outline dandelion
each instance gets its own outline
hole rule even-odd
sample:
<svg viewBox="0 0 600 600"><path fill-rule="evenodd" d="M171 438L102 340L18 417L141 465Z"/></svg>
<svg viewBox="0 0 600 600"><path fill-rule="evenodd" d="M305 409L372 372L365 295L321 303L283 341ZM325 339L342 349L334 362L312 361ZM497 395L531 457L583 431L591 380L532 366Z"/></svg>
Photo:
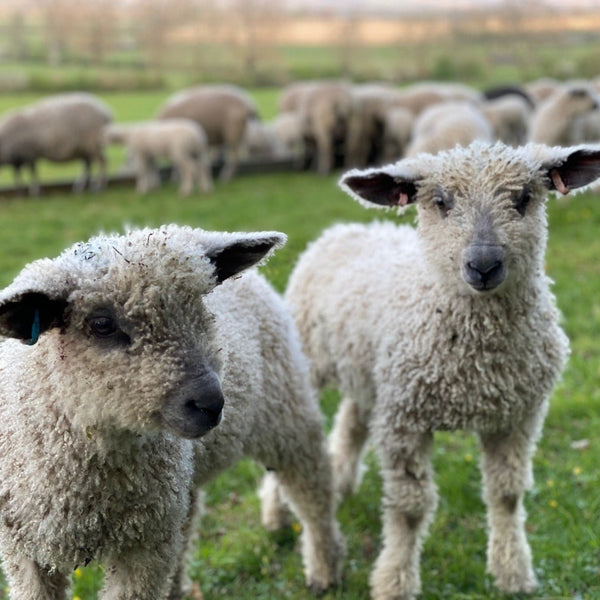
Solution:
<svg viewBox="0 0 600 600"><path fill-rule="evenodd" d="M301 532L302 527L300 523L296 522L294 522L292 526L292 530L297 534Z"/></svg>
<svg viewBox="0 0 600 600"><path fill-rule="evenodd" d="M473 455L470 453L468 453L464 455L464 458L465 462L469 462L467 463L473 462Z"/></svg>
<svg viewBox="0 0 600 600"><path fill-rule="evenodd" d="M555 500L553 499L549 501L549 506L552 508L557 508L558 506L558 502Z"/></svg>
<svg viewBox="0 0 600 600"><path fill-rule="evenodd" d="M581 475L582 471L582 468L579 466L575 466L572 471L575 476L577 476Z"/></svg>
<svg viewBox="0 0 600 600"><path fill-rule="evenodd" d="M81 569L80 568L76 568L74 572L74 574L77 579L81 578L83 574Z"/></svg>
<svg viewBox="0 0 600 600"><path fill-rule="evenodd" d="M73 599L71 600L80 600L82 599L78 596L73 596Z"/></svg>
<svg viewBox="0 0 600 600"><path fill-rule="evenodd" d="M546 482L547 487L551 488L554 487L555 482L554 481L553 479L547 479Z"/></svg>

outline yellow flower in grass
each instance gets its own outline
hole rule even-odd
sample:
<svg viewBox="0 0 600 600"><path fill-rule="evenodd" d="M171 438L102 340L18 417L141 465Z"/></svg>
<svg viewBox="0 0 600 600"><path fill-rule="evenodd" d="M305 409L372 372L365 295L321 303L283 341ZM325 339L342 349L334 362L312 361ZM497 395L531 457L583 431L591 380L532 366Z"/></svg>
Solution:
<svg viewBox="0 0 600 600"><path fill-rule="evenodd" d="M76 568L74 572L74 575L77 579L81 578L83 574L81 569L80 568Z"/></svg>
<svg viewBox="0 0 600 600"><path fill-rule="evenodd" d="M294 522L292 526L293 531L298 534L299 533L301 532L302 528L301 524L297 522Z"/></svg>
<svg viewBox="0 0 600 600"><path fill-rule="evenodd" d="M547 487L554 487L554 483L555 483L553 479L547 479L546 482Z"/></svg>
<svg viewBox="0 0 600 600"><path fill-rule="evenodd" d="M557 508L558 506L558 502L555 500L553 499L549 501L549 506L552 508Z"/></svg>
<svg viewBox="0 0 600 600"><path fill-rule="evenodd" d="M471 453L468 453L464 455L464 460L469 463L473 462L474 457L473 456Z"/></svg>
<svg viewBox="0 0 600 600"><path fill-rule="evenodd" d="M575 476L577 476L581 475L582 471L583 471L581 467L577 466L575 466L572 471Z"/></svg>

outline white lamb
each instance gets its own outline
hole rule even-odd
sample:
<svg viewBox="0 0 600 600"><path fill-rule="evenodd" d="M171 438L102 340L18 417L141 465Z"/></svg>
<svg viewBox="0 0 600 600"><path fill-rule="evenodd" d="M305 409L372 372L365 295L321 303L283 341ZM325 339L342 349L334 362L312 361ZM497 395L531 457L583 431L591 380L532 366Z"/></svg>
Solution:
<svg viewBox="0 0 600 600"><path fill-rule="evenodd" d="M113 144L124 144L136 174L136 187L138 192L146 193L159 184L160 178L157 173L157 162L165 160L172 164L179 177L180 182L179 193L188 196L196 186L206 193L212 191L212 182L211 165L207 137L202 127L197 123L188 119L167 119L126 124L111 124L104 129L107 142Z"/></svg>
<svg viewBox="0 0 600 600"><path fill-rule="evenodd" d="M182 597L184 571L182 559L192 527L197 487L243 456L252 456L274 470L303 526L303 556L307 582L319 591L336 582L342 544L334 517L333 486L320 414L293 323L280 298L260 275L251 272L238 276L284 242L285 236L276 232L226 234L170 225L155 229L134 230L122 236L99 236L63 252L58 258L33 261L0 295L0 334L9 338L0 344L0 550L12 600L64 600L71 571L95 558L105 564L105 583L99 598L107 600L174 600Z"/></svg>
<svg viewBox="0 0 600 600"><path fill-rule="evenodd" d="M371 577L371 595L376 600L409 600L420 591L419 557L422 543L438 502L431 463L433 431L465 429L476 432L481 440L484 493L489 523L488 567L500 589L510 592L530 592L537 586L526 536L523 494L533 483L531 460L553 389L568 355L568 340L559 325L559 316L544 267L547 226L545 202L548 189L564 193L587 184L600 176L600 147L552 148L536 144L516 148L478 143L435 155L420 155L385 167L351 171L341 178L341 187L367 206L402 207L415 202L418 213L418 229L386 223L335 225L305 251L292 274L285 297L292 308L318 385L336 384L343 395L330 440L337 489L342 495L355 489L361 453L367 437L371 434L378 454L383 478L383 545Z"/></svg>

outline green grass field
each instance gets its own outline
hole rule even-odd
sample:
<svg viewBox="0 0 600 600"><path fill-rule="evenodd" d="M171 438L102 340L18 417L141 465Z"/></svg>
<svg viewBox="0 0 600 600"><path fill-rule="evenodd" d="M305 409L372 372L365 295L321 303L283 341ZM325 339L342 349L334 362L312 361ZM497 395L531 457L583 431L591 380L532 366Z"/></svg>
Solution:
<svg viewBox="0 0 600 600"><path fill-rule="evenodd" d="M566 200L549 202L551 232L547 263L572 344L572 358L555 394L535 462L536 486L527 497L529 537L541 586L537 599L592 599L600 597L600 494L598 430L600 425L600 236L600 196L589 193ZM100 231L122 230L124 224L140 226L173 222L223 230L278 229L289 234L289 243L262 269L279 291L283 289L298 253L325 227L335 222L381 218L387 215L364 209L336 189L336 175L323 178L307 172L240 177L226 184L218 183L213 195L179 199L173 184L142 198L129 189L111 190L96 194L63 195L0 201L0 285L6 285L25 263L40 256L57 254L63 247ZM256 465L246 460L207 485L206 512L200 524L200 538L190 568L191 575L200 584L205 600L234 597L238 600L307 599L314 597L304 588L296 527L273 536L261 529L256 488L263 471ZM485 571L485 514L480 495L477 444L472 436L461 433L436 435L435 464L441 502L422 555L423 599L500 599ZM368 455L368 468L360 492L342 505L339 516L348 546L341 587L324 595L323 599L363 600L368 597L368 575L380 544L380 482L374 457ZM74 595L83 600L93 600L101 583L101 572L93 565L74 574ZM328 427L338 399L333 389L323 393L322 402ZM590 445L581 451L571 447L572 442L588 438ZM410 221L415 217L411 211L401 219Z"/></svg>

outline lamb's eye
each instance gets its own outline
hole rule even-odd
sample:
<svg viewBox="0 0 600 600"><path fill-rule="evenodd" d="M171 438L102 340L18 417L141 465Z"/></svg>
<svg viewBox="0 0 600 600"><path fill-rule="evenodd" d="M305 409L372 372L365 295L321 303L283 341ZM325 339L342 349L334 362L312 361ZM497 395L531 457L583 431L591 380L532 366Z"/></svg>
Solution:
<svg viewBox="0 0 600 600"><path fill-rule="evenodd" d="M88 325L92 334L98 338L105 338L111 336L117 332L117 326L115 321L113 318L106 316L98 316L88 319Z"/></svg>
<svg viewBox="0 0 600 600"><path fill-rule="evenodd" d="M451 197L445 194L436 194L433 198L433 202L440 212L443 217L446 217L448 213L451 209L453 204Z"/></svg>
<svg viewBox="0 0 600 600"><path fill-rule="evenodd" d="M531 200L532 196L531 190L526 187L517 194L514 201L514 206L521 216L524 216L527 208Z"/></svg>

